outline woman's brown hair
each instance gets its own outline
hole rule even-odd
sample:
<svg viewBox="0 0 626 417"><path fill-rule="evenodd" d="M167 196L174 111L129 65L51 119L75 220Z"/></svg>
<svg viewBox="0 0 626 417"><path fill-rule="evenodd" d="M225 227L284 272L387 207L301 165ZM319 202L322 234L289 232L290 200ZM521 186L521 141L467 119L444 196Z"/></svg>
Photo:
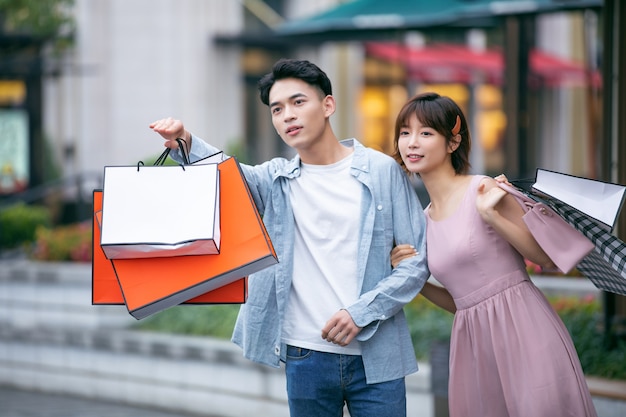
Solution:
<svg viewBox="0 0 626 417"><path fill-rule="evenodd" d="M456 134L460 135L460 144L451 155L452 166L457 174L466 174L470 168L469 155L471 147L471 141L470 132L464 114L458 105L451 98L432 92L427 92L412 97L401 109L396 119L394 134L394 157L406 172L407 170L399 152L398 143L399 135L402 128L407 126L411 116L415 115L420 123L435 130L446 138L448 144L456 142L455 138ZM457 117L460 122L460 128L458 127Z"/></svg>

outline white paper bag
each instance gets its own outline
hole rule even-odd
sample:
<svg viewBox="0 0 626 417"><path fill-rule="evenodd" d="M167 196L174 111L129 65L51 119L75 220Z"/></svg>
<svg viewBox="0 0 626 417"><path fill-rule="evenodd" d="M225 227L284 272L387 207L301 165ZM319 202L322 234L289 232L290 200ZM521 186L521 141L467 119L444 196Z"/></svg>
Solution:
<svg viewBox="0 0 626 417"><path fill-rule="evenodd" d="M108 259L117 259L144 258L215 254L219 253L220 241L219 176L216 163L193 166L113 166L105 167L104 175L101 246Z"/></svg>
<svg viewBox="0 0 626 417"><path fill-rule="evenodd" d="M624 202L626 190L625 186L575 176L537 168L535 184L532 189L565 203L605 225L609 230L613 229Z"/></svg>

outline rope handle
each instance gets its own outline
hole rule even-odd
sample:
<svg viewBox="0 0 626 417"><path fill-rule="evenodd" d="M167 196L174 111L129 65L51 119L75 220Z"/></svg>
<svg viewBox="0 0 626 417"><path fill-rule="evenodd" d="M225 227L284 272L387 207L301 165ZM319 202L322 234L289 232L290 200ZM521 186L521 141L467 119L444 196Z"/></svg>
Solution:
<svg viewBox="0 0 626 417"><path fill-rule="evenodd" d="M184 169L184 165L190 165L190 161L189 156L187 152L186 145L186 141L181 138L176 138L176 142L177 142L181 151L183 162L184 163L179 165ZM165 162L171 150L170 148L166 148L160 155L156 160L153 165L156 166L162 166ZM144 165L144 161L139 161L137 164L137 171L139 171L140 166Z"/></svg>

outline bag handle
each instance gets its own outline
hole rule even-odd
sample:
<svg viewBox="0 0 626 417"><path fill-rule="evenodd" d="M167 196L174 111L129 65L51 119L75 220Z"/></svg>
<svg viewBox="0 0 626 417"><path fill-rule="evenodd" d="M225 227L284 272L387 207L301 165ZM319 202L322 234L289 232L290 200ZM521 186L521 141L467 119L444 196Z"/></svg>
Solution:
<svg viewBox="0 0 626 417"><path fill-rule="evenodd" d="M190 163L189 155L186 151L186 141L181 138L177 138L176 141L178 144L181 151L183 162L182 166L191 164ZM162 166L169 155L171 148L166 148L153 164L155 166ZM137 166L137 170L139 170L139 166L145 164L141 161L139 161Z"/></svg>
<svg viewBox="0 0 626 417"><path fill-rule="evenodd" d="M543 200L539 199L535 199L514 186L511 186L505 183L499 183L498 184L501 188L509 193L515 197L518 202L522 207L525 213L529 211L534 209L538 209L543 215L556 216L560 216L551 205L547 202Z"/></svg>
<svg viewBox="0 0 626 417"><path fill-rule="evenodd" d="M523 208L525 212L529 211L537 202L533 200L514 186L501 182L497 182L498 186L505 191L513 196Z"/></svg>

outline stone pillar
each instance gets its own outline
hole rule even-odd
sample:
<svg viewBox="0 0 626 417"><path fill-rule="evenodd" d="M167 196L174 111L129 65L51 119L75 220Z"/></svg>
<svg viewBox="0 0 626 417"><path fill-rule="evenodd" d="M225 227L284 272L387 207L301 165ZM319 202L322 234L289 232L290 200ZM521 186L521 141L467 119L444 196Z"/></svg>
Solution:
<svg viewBox="0 0 626 417"><path fill-rule="evenodd" d="M603 122L602 165L603 179L621 184L626 184L626 108L626 54L621 53L626 47L626 30L623 24L626 20L626 4L618 0L605 0L603 8L603 71ZM626 297L609 293L605 293L605 319L606 339L608 346L613 346L618 338L626 338ZM622 240L626 240L626 210L622 210L618 219L617 236Z"/></svg>

